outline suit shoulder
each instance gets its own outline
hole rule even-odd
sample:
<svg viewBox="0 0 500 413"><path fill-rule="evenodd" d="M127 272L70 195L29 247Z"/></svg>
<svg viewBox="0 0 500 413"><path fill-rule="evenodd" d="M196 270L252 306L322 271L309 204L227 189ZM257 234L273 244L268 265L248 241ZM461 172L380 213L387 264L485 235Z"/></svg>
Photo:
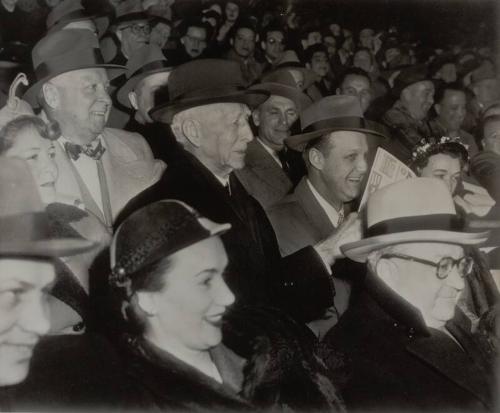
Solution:
<svg viewBox="0 0 500 413"><path fill-rule="evenodd" d="M121 129L111 128L105 128L104 135L107 143L118 143L127 145L130 149L137 153L143 153L148 155L152 152L147 142L143 136L138 133L134 132L126 131Z"/></svg>

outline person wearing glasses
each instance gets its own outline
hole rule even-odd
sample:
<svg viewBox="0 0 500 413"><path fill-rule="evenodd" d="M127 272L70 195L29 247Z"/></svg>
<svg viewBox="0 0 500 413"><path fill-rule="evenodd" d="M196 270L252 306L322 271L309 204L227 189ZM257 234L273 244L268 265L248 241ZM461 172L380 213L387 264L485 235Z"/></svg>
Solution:
<svg viewBox="0 0 500 413"><path fill-rule="evenodd" d="M182 22L179 30L180 34L179 43L175 49L164 53L167 59L172 65L176 66L198 58L202 58L206 56L207 47L212 36L212 29L210 25L198 18L187 18Z"/></svg>
<svg viewBox="0 0 500 413"><path fill-rule="evenodd" d="M413 178L394 183L376 191L369 197L366 209L367 227L364 239L343 245L341 249L348 258L360 262L365 262L368 270L362 291L351 303L350 307L324 339L336 351L343 352L349 360L350 376L342 392L348 409L363 411L367 409L406 411L430 410L435 411L478 411L492 408L491 389L492 382L479 360L479 347L470 335L463 334L450 322L455 315L456 305L470 275L475 271L476 261L471 255L473 247L486 241L488 232L466 232L456 214L453 200L445 183L433 178Z"/></svg>

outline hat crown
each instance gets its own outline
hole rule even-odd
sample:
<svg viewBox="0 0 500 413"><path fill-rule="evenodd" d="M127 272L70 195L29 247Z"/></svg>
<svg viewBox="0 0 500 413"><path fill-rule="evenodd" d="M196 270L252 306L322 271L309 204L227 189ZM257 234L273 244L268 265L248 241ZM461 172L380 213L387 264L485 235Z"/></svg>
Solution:
<svg viewBox="0 0 500 413"><path fill-rule="evenodd" d="M367 227L369 228L376 224L399 218L419 217L438 214L457 215L452 197L444 182L435 178L409 178L384 187L376 191L369 197L367 205Z"/></svg>
<svg viewBox="0 0 500 413"><path fill-rule="evenodd" d="M49 64L50 61L62 59L67 55L67 59L78 56L81 51L87 52L93 49L100 51L97 37L91 31L84 29L73 29L69 30L63 30L54 32L49 34L40 40L33 48L32 55L33 66L36 70L41 64L45 63ZM81 65L81 62L77 60L74 64Z"/></svg>
<svg viewBox="0 0 500 413"><path fill-rule="evenodd" d="M159 46L155 44L150 44L144 46L140 48L131 55L128 61L126 66L127 72L126 76L129 78L133 75L140 69L154 62L167 62L167 60L163 54Z"/></svg>
<svg viewBox="0 0 500 413"><path fill-rule="evenodd" d="M426 65L421 64L403 68L402 68L395 78L394 83L393 91L395 95L399 96L404 89L409 86L416 83L423 81L430 81L428 74L428 70Z"/></svg>
<svg viewBox="0 0 500 413"><path fill-rule="evenodd" d="M244 88L244 82L242 76L241 70L237 62L221 59L197 59L181 65L174 69L170 77L169 84L169 92L171 100L175 100L184 97L196 97L198 92L221 89L230 87L235 88Z"/></svg>
<svg viewBox="0 0 500 413"><path fill-rule="evenodd" d="M355 96L341 95L336 95L334 96L327 96L316 102L315 102L303 111L301 112L300 116L301 126L303 130L309 126L322 121L343 118L363 118L363 114L359 100Z"/></svg>
<svg viewBox="0 0 500 413"><path fill-rule="evenodd" d="M64 0L55 6L48 15L46 23L47 29L49 29L59 22L63 21L66 16L75 12L84 12L84 8L81 3L81 0Z"/></svg>

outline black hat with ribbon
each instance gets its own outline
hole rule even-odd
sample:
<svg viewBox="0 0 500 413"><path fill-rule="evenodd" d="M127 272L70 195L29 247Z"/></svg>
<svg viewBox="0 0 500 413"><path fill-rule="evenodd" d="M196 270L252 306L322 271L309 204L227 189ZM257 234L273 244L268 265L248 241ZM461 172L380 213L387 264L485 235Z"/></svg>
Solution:
<svg viewBox="0 0 500 413"><path fill-rule="evenodd" d="M103 68L108 69L108 76L112 79L118 76L124 72L125 68L122 66L105 63L100 49L97 37L90 31L86 29L72 29L70 30L62 30L51 33L40 40L34 47L32 53L32 60L34 71L35 81L25 94L23 98L34 107L38 107L39 105L37 97L43 84L53 78L64 73L82 69L97 68Z"/></svg>
<svg viewBox="0 0 500 413"><path fill-rule="evenodd" d="M165 72L170 72L173 70L173 66L168 63L161 50L157 45L151 44L142 47L132 54L127 62L126 69L126 82L120 88L117 93L117 99L120 104L131 109L131 105L128 96L129 92L133 91L138 84L145 78L153 74Z"/></svg>
<svg viewBox="0 0 500 413"><path fill-rule="evenodd" d="M151 118L158 122L170 123L173 117L177 113L194 107L217 103L241 103L246 104L253 109L265 101L269 96L269 92L262 90L245 88L240 66L237 62L223 59L197 59L181 65L173 70L168 83L170 100L154 108L150 112Z"/></svg>

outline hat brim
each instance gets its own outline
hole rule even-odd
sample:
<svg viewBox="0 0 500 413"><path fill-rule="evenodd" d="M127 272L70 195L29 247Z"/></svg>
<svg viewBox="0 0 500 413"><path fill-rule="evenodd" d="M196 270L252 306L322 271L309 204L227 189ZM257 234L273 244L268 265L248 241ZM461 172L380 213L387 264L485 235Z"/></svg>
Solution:
<svg viewBox="0 0 500 413"><path fill-rule="evenodd" d="M139 74L141 75L133 76L130 78L118 89L117 94L117 100L119 104L129 109L133 109L128 96L130 92L134 90L137 85L145 78L151 75L166 72L164 73L171 72L174 68L173 66L168 68L160 68L146 72Z"/></svg>
<svg viewBox="0 0 500 413"><path fill-rule="evenodd" d="M16 242L11 242L7 240L0 242L0 256L23 256L46 257L50 257L69 256L81 253L86 252L96 247L96 244L90 241L84 239L70 238L59 238L57 239L47 239L34 241Z"/></svg>
<svg viewBox="0 0 500 413"><path fill-rule="evenodd" d="M268 92L273 95L284 97L294 102L296 106L297 110L301 111L308 107L312 102L310 98L298 89L294 87L285 85L279 83L273 82L264 82L266 83L257 84L249 88L249 90L263 90Z"/></svg>
<svg viewBox="0 0 500 413"><path fill-rule="evenodd" d="M483 243L488 239L489 231L471 233L438 230L418 230L412 231L395 233L366 238L356 242L344 244L340 248L344 255L354 261L359 262L365 262L367 257L371 252L379 250L385 247L397 244L416 242L424 242L447 243L467 246L468 245L478 245Z"/></svg>
<svg viewBox="0 0 500 413"><path fill-rule="evenodd" d="M113 80L124 73L126 69L125 66L110 64L102 64L98 65L83 65L79 67L73 68L70 70L59 73L55 73L37 81L31 86L27 90L23 96L23 100L27 101L33 108L39 108L40 106L37 97L41 88L43 84L52 79L62 74L67 73L74 71L83 69L102 68L107 69L109 80Z"/></svg>
<svg viewBox="0 0 500 413"><path fill-rule="evenodd" d="M111 23L111 27L116 27L124 23L127 23L135 21L150 21L154 18L153 17L145 12L131 12L118 17Z"/></svg>
<svg viewBox="0 0 500 413"><path fill-rule="evenodd" d="M252 109L257 107L269 98L269 94L267 91L259 90L244 90L242 91L236 91L232 93L228 93L223 95L199 98L193 98L181 99L157 106L150 111L149 114L152 119L159 122L169 124L172 120L175 114L188 109L201 106L218 103L240 103L245 104Z"/></svg>
<svg viewBox="0 0 500 413"><path fill-rule="evenodd" d="M299 134L290 136L289 138L285 139L285 144L292 149L300 152L304 151L305 148L308 142L323 135L333 132L338 131L352 131L365 133L371 135L378 136L386 139L386 135L382 132L375 129L365 128L350 127L336 126L337 127L332 127L321 129L307 133ZM371 121L368 124L374 127L378 125L375 122ZM379 128L382 130L382 126L380 124Z"/></svg>

